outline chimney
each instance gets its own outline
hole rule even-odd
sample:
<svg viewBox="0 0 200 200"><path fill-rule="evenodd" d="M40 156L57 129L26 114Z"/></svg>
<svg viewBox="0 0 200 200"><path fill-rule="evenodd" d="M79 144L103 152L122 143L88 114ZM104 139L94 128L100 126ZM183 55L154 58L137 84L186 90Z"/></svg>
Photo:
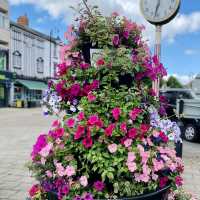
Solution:
<svg viewBox="0 0 200 200"><path fill-rule="evenodd" d="M18 17L17 22L19 25L25 26L29 26L29 20L26 14L22 16L20 16Z"/></svg>

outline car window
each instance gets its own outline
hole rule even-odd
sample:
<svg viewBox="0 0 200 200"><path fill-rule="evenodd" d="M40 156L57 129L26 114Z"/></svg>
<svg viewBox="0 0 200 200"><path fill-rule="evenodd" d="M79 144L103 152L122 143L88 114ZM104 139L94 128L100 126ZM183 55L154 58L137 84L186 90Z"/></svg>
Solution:
<svg viewBox="0 0 200 200"><path fill-rule="evenodd" d="M193 99L193 98L192 94L188 91L179 91L178 94L178 98L181 99Z"/></svg>

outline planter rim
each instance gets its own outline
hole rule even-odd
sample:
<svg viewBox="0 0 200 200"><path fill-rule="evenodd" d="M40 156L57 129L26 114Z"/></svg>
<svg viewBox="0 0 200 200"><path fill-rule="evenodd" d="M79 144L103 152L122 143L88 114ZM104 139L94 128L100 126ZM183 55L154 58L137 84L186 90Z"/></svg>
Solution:
<svg viewBox="0 0 200 200"><path fill-rule="evenodd" d="M160 193L165 192L170 189L171 186L169 185L165 187L154 192L153 192L146 194L133 197L124 197L116 199L118 200L143 200L145 198L149 198L155 195L158 195ZM109 199L93 199L96 200L109 200ZM58 195L54 192L48 192L51 193L55 195ZM113 200L111 198L110 200Z"/></svg>

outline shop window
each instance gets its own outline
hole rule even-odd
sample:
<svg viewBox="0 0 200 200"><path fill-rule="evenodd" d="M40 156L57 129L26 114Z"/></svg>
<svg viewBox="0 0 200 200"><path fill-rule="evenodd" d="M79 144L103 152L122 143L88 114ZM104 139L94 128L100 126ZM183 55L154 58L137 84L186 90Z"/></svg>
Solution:
<svg viewBox="0 0 200 200"><path fill-rule="evenodd" d="M13 54L13 67L16 68L21 68L22 64L22 56L20 52L18 51L14 51Z"/></svg>
<svg viewBox="0 0 200 200"><path fill-rule="evenodd" d="M54 57L57 58L57 47L56 43L54 43L53 52Z"/></svg>
<svg viewBox="0 0 200 200"><path fill-rule="evenodd" d="M56 77L57 73L57 65L58 65L55 61L53 67L54 65L54 77Z"/></svg>
<svg viewBox="0 0 200 200"><path fill-rule="evenodd" d="M40 56L37 60L37 72L39 73L43 73L44 71L44 61Z"/></svg>

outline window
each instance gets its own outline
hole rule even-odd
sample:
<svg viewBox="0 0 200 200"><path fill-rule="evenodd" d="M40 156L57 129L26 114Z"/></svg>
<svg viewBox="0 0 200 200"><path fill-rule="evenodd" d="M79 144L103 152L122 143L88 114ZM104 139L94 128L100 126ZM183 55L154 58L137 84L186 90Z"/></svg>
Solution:
<svg viewBox="0 0 200 200"><path fill-rule="evenodd" d="M16 68L21 68L22 64L22 56L20 52L18 51L14 51L13 56L13 67Z"/></svg>
<svg viewBox="0 0 200 200"><path fill-rule="evenodd" d="M21 41L21 32L16 30L13 30L13 36L14 40Z"/></svg>
<svg viewBox="0 0 200 200"><path fill-rule="evenodd" d="M0 51L0 70L5 70L6 68L6 53L4 51Z"/></svg>
<svg viewBox="0 0 200 200"><path fill-rule="evenodd" d="M17 99L22 99L22 88L17 86L15 86L14 89L14 97L15 101Z"/></svg>
<svg viewBox="0 0 200 200"><path fill-rule="evenodd" d="M54 43L53 50L53 56L56 57L57 57L57 47L56 43Z"/></svg>
<svg viewBox="0 0 200 200"><path fill-rule="evenodd" d="M40 56L37 60L37 72L39 73L43 73L44 71L44 61Z"/></svg>
<svg viewBox="0 0 200 200"><path fill-rule="evenodd" d="M10 29L9 28L9 19L7 15L3 13L0 13L0 28Z"/></svg>

